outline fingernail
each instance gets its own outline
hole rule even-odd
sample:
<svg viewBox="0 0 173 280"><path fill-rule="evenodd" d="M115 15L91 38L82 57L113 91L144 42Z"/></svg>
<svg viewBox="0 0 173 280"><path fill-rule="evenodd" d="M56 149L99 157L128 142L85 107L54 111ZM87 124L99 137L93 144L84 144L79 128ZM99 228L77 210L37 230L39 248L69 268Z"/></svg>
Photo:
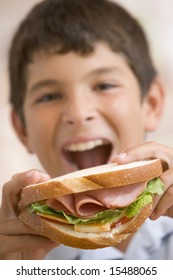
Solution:
<svg viewBox="0 0 173 280"><path fill-rule="evenodd" d="M26 177L30 178L33 177L33 176L35 172L34 171L30 171L26 173Z"/></svg>
<svg viewBox="0 0 173 280"><path fill-rule="evenodd" d="M127 153L120 153L118 156L119 159L123 159L127 157Z"/></svg>
<svg viewBox="0 0 173 280"><path fill-rule="evenodd" d="M155 219L155 212L152 212L150 216L150 219L153 220Z"/></svg>
<svg viewBox="0 0 173 280"><path fill-rule="evenodd" d="M49 179L50 179L50 177L47 173L41 172L40 174L42 179L46 179L44 180Z"/></svg>

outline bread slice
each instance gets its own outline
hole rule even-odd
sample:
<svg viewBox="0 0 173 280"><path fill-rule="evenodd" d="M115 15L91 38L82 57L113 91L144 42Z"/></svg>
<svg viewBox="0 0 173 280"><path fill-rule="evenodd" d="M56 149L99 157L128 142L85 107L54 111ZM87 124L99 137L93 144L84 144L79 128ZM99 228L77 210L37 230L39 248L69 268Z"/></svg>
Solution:
<svg viewBox="0 0 173 280"><path fill-rule="evenodd" d="M25 207L29 204L35 202L58 196L63 195L97 189L104 188L109 188L122 186L150 180L161 175L163 171L162 163L158 158L153 160L149 160L133 162L128 164L120 165L115 164L117 163L107 164L78 171L55 178L46 182L28 186L22 189L21 195L21 199L19 204L21 208Z"/></svg>
<svg viewBox="0 0 173 280"><path fill-rule="evenodd" d="M96 233L89 233L77 232L73 230L71 226L67 226L60 223L53 222L49 220L45 219L34 213L30 213L26 208L22 210L20 215L20 219L26 223L29 226L37 231L42 235L47 237L56 242L72 247L83 249L95 249L102 248L115 245L125 239L131 234L137 231L150 214L152 208L152 204L148 204L140 211L141 212L128 222L124 224L120 224L113 229L108 232Z"/></svg>

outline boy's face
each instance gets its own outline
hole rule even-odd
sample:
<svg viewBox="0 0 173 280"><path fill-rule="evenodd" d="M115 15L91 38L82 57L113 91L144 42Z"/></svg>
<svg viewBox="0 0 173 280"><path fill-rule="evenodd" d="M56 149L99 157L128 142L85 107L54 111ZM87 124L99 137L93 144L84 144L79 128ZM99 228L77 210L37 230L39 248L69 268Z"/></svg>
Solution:
<svg viewBox="0 0 173 280"><path fill-rule="evenodd" d="M150 121L148 114L149 107L147 99L141 102L141 94L139 85L136 78L123 57L113 52L103 44L98 44L94 52L87 56L81 56L73 52L61 55L57 54L55 55L37 54L34 58L34 62L28 66L27 81L27 88L24 106L25 127L22 131L22 140L29 151L37 154L40 161L49 174L54 177L78 169L106 163L111 159L112 155L117 153L129 147L142 143L144 138L144 134Z"/></svg>

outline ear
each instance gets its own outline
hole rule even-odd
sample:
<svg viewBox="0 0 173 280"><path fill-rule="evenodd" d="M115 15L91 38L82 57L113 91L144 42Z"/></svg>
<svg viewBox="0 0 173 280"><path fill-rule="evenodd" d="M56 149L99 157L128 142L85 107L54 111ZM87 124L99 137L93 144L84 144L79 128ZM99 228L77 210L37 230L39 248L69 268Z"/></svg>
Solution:
<svg viewBox="0 0 173 280"><path fill-rule="evenodd" d="M144 127L145 131L152 131L156 130L160 122L161 117L163 112L164 104L164 100L165 96L163 86L161 80L157 77L153 82L146 96L144 97L142 107L143 107L144 117Z"/></svg>
<svg viewBox="0 0 173 280"><path fill-rule="evenodd" d="M29 153L33 153L33 152L29 144L28 137L25 124L24 123L21 119L21 118L17 112L13 109L12 108L11 117L13 128L14 128L16 133L20 140L24 145L28 151Z"/></svg>

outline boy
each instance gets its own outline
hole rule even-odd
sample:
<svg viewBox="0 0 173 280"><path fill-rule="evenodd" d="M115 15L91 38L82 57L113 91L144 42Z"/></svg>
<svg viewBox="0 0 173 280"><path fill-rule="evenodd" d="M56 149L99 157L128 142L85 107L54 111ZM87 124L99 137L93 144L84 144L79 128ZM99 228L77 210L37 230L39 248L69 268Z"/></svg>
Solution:
<svg viewBox="0 0 173 280"><path fill-rule="evenodd" d="M20 139L30 153L36 153L47 174L34 169L14 176L5 184L3 189L2 206L0 212L0 259L43 259L51 249L59 245L42 236L22 223L18 218L19 209L18 205L21 188L29 184L49 180L47 179L80 169L113 161L120 163L149 158L161 158L167 165L167 169L161 177L165 185L164 195L155 198L151 217L154 221L148 220L137 234L121 243L115 248L109 248L92 252L79 250L77 258L149 259L153 258L172 259L173 255L170 248L173 243L173 221L160 215L167 215L172 217L173 199L173 149L154 143L142 144L146 133L156 129L162 113L164 96L161 83L152 64L145 36L138 23L123 9L114 3L103 0L45 0L34 8L20 26L12 42L9 61L12 113L12 121L15 129Z"/></svg>

